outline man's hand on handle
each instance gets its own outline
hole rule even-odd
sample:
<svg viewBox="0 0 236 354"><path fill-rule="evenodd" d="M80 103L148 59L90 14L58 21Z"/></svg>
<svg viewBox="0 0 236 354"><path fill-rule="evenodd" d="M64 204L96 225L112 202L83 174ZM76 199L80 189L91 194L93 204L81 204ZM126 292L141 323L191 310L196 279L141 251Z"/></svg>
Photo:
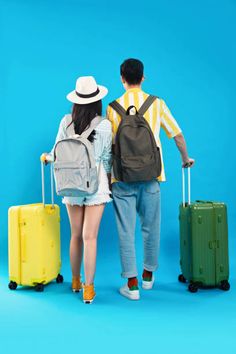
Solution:
<svg viewBox="0 0 236 354"><path fill-rule="evenodd" d="M194 165L195 161L194 159L188 157L188 154L186 144L184 137L182 133L181 133L174 137L174 138L176 145L181 155L182 159L182 167L187 168L187 167L191 167Z"/></svg>
<svg viewBox="0 0 236 354"><path fill-rule="evenodd" d="M194 163L195 165L195 160L191 158L189 158L185 161L183 161L182 166L184 168L193 167Z"/></svg>

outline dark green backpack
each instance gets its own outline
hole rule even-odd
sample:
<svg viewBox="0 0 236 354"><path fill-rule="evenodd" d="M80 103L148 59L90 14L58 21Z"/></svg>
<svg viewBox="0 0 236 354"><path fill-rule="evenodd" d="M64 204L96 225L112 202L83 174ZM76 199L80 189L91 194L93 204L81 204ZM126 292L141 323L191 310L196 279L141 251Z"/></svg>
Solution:
<svg viewBox="0 0 236 354"><path fill-rule="evenodd" d="M161 173L161 163L160 150L156 143L152 130L148 123L144 117L145 113L157 97L150 95L146 100L138 111L135 106L130 106L126 111L116 100L109 104L121 117L121 121L116 135L115 144L113 147L113 170L116 179L120 181L128 182L149 181L158 177ZM136 111L135 115L131 115L130 110L134 107Z"/></svg>

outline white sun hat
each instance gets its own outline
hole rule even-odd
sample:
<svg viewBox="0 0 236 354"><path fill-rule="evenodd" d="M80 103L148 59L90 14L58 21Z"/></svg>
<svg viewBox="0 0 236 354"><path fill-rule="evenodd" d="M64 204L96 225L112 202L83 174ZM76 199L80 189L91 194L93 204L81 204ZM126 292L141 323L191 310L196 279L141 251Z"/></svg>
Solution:
<svg viewBox="0 0 236 354"><path fill-rule="evenodd" d="M97 84L93 76L85 76L83 77L79 77L76 82L76 88L66 96L69 101L73 103L80 104L88 104L100 100L106 96L109 90L105 87Z"/></svg>

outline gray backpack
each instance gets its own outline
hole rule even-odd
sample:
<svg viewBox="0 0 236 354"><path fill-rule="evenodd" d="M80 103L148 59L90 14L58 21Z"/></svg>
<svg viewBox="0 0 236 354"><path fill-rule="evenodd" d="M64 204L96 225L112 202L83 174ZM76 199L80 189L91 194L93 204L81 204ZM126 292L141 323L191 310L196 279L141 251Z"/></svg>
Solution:
<svg viewBox="0 0 236 354"><path fill-rule="evenodd" d="M54 173L56 185L56 191L58 195L69 197L83 197L95 193L98 189L98 175L94 155L94 149L92 144L88 139L89 136L102 120L102 118L97 116L93 119L89 128L80 135L75 135L73 123L68 128L69 137L65 139L58 141L54 149ZM69 120L68 125L71 121L71 115Z"/></svg>
<svg viewBox="0 0 236 354"><path fill-rule="evenodd" d="M121 121L118 128L115 141L115 145L113 147L113 170L116 179L120 181L128 182L149 181L158 177L161 173L161 160L159 147L157 145L152 131L146 119L143 117L145 113L157 97L149 95L138 112L135 106L130 106L126 111L116 100L109 104L121 117ZM133 115L130 115L130 109L135 108L137 114Z"/></svg>

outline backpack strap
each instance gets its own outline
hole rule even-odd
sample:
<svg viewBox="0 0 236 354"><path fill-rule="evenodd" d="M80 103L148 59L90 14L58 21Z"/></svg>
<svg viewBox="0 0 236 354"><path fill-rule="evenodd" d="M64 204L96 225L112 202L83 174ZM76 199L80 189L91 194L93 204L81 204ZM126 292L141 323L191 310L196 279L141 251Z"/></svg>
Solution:
<svg viewBox="0 0 236 354"><path fill-rule="evenodd" d="M116 100L112 102L108 105L110 106L122 117L126 116L126 112L124 108L116 101Z"/></svg>
<svg viewBox="0 0 236 354"><path fill-rule="evenodd" d="M140 108L138 112L139 114L139 115L143 116L152 104L157 98L156 96L150 95L149 95Z"/></svg>
<svg viewBox="0 0 236 354"><path fill-rule="evenodd" d="M98 116L96 116L91 122L91 123L88 129L85 130L80 136L86 139L87 139L94 129L100 124L103 119L102 117Z"/></svg>

